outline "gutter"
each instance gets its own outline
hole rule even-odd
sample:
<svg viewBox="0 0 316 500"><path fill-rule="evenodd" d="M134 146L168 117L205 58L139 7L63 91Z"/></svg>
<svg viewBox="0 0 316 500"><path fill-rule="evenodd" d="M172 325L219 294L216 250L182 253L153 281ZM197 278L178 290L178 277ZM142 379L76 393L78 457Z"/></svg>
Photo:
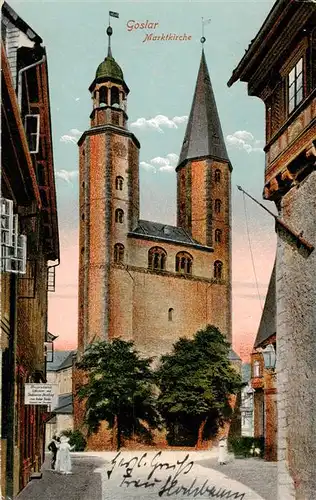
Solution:
<svg viewBox="0 0 316 500"><path fill-rule="evenodd" d="M43 63L46 61L46 57L44 55L43 58L40 60L34 63L19 70L18 75L18 86L17 90L18 98L18 103L20 111L21 111L22 105L22 77L23 73L30 69Z"/></svg>

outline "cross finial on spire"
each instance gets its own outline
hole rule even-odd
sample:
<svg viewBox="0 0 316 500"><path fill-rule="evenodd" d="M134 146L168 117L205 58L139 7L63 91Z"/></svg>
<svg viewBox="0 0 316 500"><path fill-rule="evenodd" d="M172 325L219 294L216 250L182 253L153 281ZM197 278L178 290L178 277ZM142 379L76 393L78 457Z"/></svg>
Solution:
<svg viewBox="0 0 316 500"><path fill-rule="evenodd" d="M202 45L202 49L204 44L206 40L206 39L204 35L204 26L210 23L211 21L211 19L204 20L203 16L202 19L202 36L200 40L200 41Z"/></svg>

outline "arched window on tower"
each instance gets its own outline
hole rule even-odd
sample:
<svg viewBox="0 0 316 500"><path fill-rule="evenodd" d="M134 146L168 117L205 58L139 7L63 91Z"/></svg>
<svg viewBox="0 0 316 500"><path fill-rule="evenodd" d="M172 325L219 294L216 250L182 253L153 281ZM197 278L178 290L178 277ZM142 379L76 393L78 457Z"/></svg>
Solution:
<svg viewBox="0 0 316 500"><path fill-rule="evenodd" d="M103 86L99 88L99 105L101 106L105 106L107 103L107 87Z"/></svg>
<svg viewBox="0 0 316 500"><path fill-rule="evenodd" d="M123 223L124 219L124 213L122 209L118 208L117 210L116 208L115 215L115 222L118 223Z"/></svg>
<svg viewBox="0 0 316 500"><path fill-rule="evenodd" d="M148 268L154 270L165 270L166 266L166 259L167 255L165 251L165 250L160 247L153 247L149 250L148 255Z"/></svg>
<svg viewBox="0 0 316 500"><path fill-rule="evenodd" d="M114 262L120 264L122 264L124 261L124 251L125 249L123 244L119 243L118 243L114 245Z"/></svg>
<svg viewBox="0 0 316 500"><path fill-rule="evenodd" d="M218 260L214 262L214 278L218 280L221 280L223 277L223 263L220 261Z"/></svg>
<svg viewBox="0 0 316 500"><path fill-rule="evenodd" d="M123 188L123 184L124 180L123 177L119 176L117 176L116 179L116 190L121 190L122 192Z"/></svg>
<svg viewBox="0 0 316 500"><path fill-rule="evenodd" d="M215 213L217 213L217 214L221 212L221 201L220 199L216 199L215 202Z"/></svg>
<svg viewBox="0 0 316 500"><path fill-rule="evenodd" d="M168 321L172 321L173 319L173 314L174 310L173 308L169 308L168 313Z"/></svg>
<svg viewBox="0 0 316 500"><path fill-rule="evenodd" d="M192 270L193 258L189 253L185 252L179 252L176 256L176 272L184 274L192 274Z"/></svg>
<svg viewBox="0 0 316 500"><path fill-rule="evenodd" d="M215 181L216 183L220 183L221 181L221 171L218 169L216 169L215 172Z"/></svg>
<svg viewBox="0 0 316 500"><path fill-rule="evenodd" d="M118 88L114 86L115 87L111 87L111 106L116 105L116 104L119 105L119 90Z"/></svg>
<svg viewBox="0 0 316 500"><path fill-rule="evenodd" d="M222 240L222 230L218 229L216 229L215 232L215 242L220 243Z"/></svg>

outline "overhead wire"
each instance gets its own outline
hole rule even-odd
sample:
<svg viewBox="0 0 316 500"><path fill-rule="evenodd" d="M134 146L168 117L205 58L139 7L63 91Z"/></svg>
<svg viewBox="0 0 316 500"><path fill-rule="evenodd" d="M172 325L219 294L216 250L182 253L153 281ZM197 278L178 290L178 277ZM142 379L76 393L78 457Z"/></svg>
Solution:
<svg viewBox="0 0 316 500"><path fill-rule="evenodd" d="M248 220L247 209L246 204L245 193L243 193L243 201L244 205L245 219L247 234L249 247L251 258L253 270L258 296L259 302L261 309L262 310L264 309L263 308L259 291L259 289L256 271L255 266L253 253L251 243L249 227Z"/></svg>

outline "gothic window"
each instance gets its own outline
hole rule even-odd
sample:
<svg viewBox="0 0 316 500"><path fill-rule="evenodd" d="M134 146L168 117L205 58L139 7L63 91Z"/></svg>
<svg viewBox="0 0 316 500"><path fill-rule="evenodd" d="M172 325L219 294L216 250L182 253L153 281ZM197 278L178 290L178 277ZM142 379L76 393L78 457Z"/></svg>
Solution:
<svg viewBox="0 0 316 500"><path fill-rule="evenodd" d="M258 361L254 361L253 366L253 377L260 377L260 362Z"/></svg>
<svg viewBox="0 0 316 500"><path fill-rule="evenodd" d="M168 321L172 321L173 319L173 313L174 309L173 308L169 308L168 313Z"/></svg>
<svg viewBox="0 0 316 500"><path fill-rule="evenodd" d="M193 259L191 255L186 252L179 252L176 256L176 272L184 274L192 274L192 269Z"/></svg>
<svg viewBox="0 0 316 500"><path fill-rule="evenodd" d="M220 261L218 260L214 262L214 278L219 280L223 278L223 263Z"/></svg>
<svg viewBox="0 0 316 500"><path fill-rule="evenodd" d="M116 179L116 190L123 190L123 181L124 181L123 177L119 176L117 176Z"/></svg>
<svg viewBox="0 0 316 500"><path fill-rule="evenodd" d="M294 110L303 99L303 58L300 58L299 60L289 73L288 78L288 109L290 114Z"/></svg>
<svg viewBox="0 0 316 500"><path fill-rule="evenodd" d="M216 183L220 183L221 181L221 171L218 169L216 169L215 172L215 181Z"/></svg>
<svg viewBox="0 0 316 500"><path fill-rule="evenodd" d="M215 242L220 243L222 240L222 231L220 229L216 229L215 232Z"/></svg>
<svg viewBox="0 0 316 500"><path fill-rule="evenodd" d="M166 258L167 256L166 251L159 247L154 247L149 250L148 255L148 268L154 270L165 270L166 264Z"/></svg>
<svg viewBox="0 0 316 500"><path fill-rule="evenodd" d="M117 263L122 264L124 261L124 251L125 249L123 244L119 243L118 243L114 245L114 259L115 263Z"/></svg>
<svg viewBox="0 0 316 500"><path fill-rule="evenodd" d="M99 89L99 101L100 107L102 104L105 105L107 104L107 87L104 86Z"/></svg>
<svg viewBox="0 0 316 500"><path fill-rule="evenodd" d="M112 87L111 90L111 106L113 106L115 104L119 104L119 91L117 87Z"/></svg>
<svg viewBox="0 0 316 500"><path fill-rule="evenodd" d="M124 219L124 213L122 209L116 209L115 214L115 222L118 223L123 223Z"/></svg>
<svg viewBox="0 0 316 500"><path fill-rule="evenodd" d="M219 214L221 211L221 200L217 199L215 201L215 213Z"/></svg>

